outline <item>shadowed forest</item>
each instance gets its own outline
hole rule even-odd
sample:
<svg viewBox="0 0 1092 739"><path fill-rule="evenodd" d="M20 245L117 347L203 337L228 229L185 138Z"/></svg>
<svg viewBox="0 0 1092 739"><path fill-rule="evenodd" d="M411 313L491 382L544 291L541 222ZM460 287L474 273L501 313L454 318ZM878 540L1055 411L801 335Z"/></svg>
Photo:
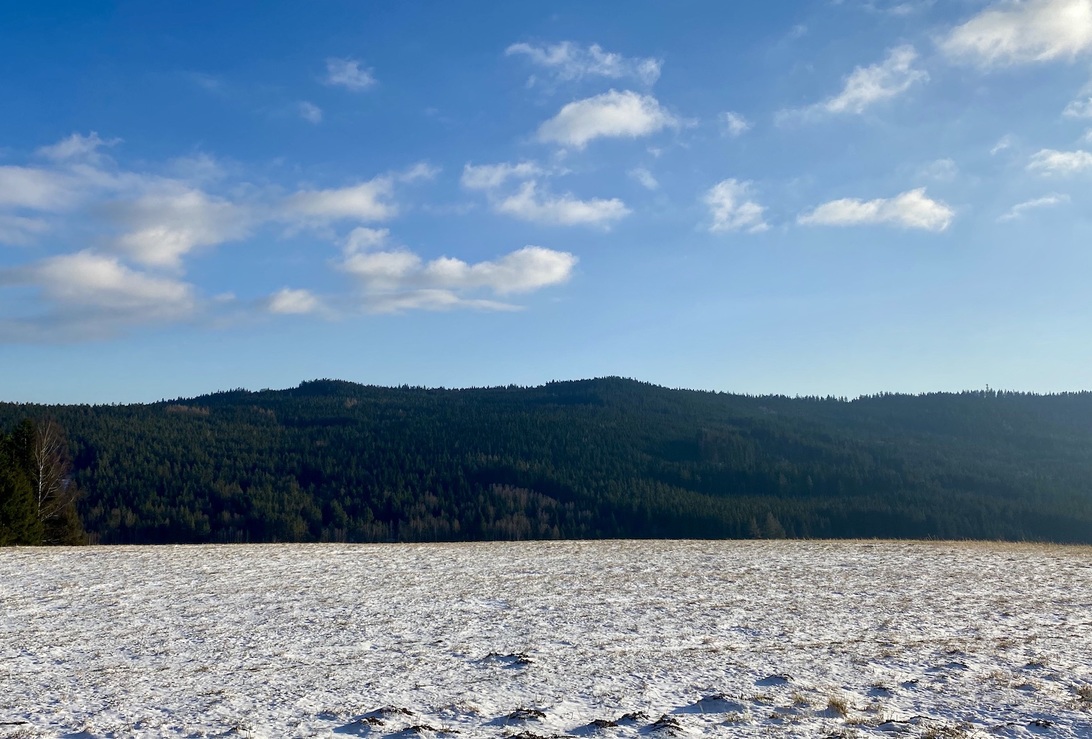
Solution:
<svg viewBox="0 0 1092 739"><path fill-rule="evenodd" d="M1044 395L992 391L863 397L859 399L760 397L668 389L617 377L522 387L471 389L383 388L329 380L311 381L286 391L235 391L144 405L54 406L0 404L0 543L151 543L315 541L409 541L618 537L707 538L929 538L1031 540L1092 543L1092 392ZM35 429L58 429L64 444L56 485L64 513L42 518L29 510L26 496L42 486L33 461Z"/></svg>

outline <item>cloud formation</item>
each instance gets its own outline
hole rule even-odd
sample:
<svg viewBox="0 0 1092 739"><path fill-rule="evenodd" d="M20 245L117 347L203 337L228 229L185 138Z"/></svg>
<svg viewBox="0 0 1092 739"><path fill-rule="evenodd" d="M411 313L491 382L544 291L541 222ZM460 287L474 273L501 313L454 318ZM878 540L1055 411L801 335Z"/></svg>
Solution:
<svg viewBox="0 0 1092 739"><path fill-rule="evenodd" d="M715 185L706 192L703 201L708 208L712 221L709 229L712 233L743 231L754 233L766 231L769 227L763 216L765 208L751 198L751 183L732 179L725 179Z"/></svg>
<svg viewBox="0 0 1092 739"><path fill-rule="evenodd" d="M363 91L374 86L376 82L372 68L362 69L360 60L350 58L327 58L326 63L327 72L325 80L326 84L345 88L352 91Z"/></svg>
<svg viewBox="0 0 1092 739"><path fill-rule="evenodd" d="M312 313L318 310L320 306L319 300L310 291L303 289L297 289L283 288L271 296L268 301L267 308L270 313L286 315L299 315Z"/></svg>
<svg viewBox="0 0 1092 739"><path fill-rule="evenodd" d="M655 190L659 188L659 183L653 175L647 168L642 167L638 167L630 170L627 174L644 187L649 190Z"/></svg>
<svg viewBox="0 0 1092 739"><path fill-rule="evenodd" d="M494 210L530 222L552 225L589 225L607 227L631 213L624 203L618 198L581 200L568 193L559 196L540 192L536 182L530 181L522 184L517 192L494 203Z"/></svg>
<svg viewBox="0 0 1092 739"><path fill-rule="evenodd" d="M471 264L455 258L443 257L427 261L407 249L347 253L340 269L357 279L366 309L376 312L393 312L414 309L441 310L462 307L497 310L516 308L508 303L472 297L474 293L484 291L499 296L526 293L568 281L577 262L574 255L537 246L527 246L494 260Z"/></svg>
<svg viewBox="0 0 1092 739"><path fill-rule="evenodd" d="M926 71L913 67L918 55L912 45L903 45L890 50L883 62L865 67L857 67L845 79L842 92L825 100L802 109L781 111L777 118L783 122L796 118L809 118L819 115L861 114L874 104L891 99L905 92L916 83L928 81L929 77Z"/></svg>
<svg viewBox="0 0 1092 739"><path fill-rule="evenodd" d="M519 55L527 57L532 64L545 70L559 81L573 81L589 76L596 76L617 79L632 78L646 85L653 85L660 76L662 61L654 58L628 58L616 53L605 52L598 44L583 47L570 41L564 41L556 44L537 46L525 43L512 44L505 51L507 56ZM528 84L534 84L536 78L532 77Z"/></svg>
<svg viewBox="0 0 1092 739"><path fill-rule="evenodd" d="M317 190L302 190L286 198L282 204L284 214L322 221L327 220L353 219L363 221L383 221L394 217L398 211L397 206L389 201L393 191L392 179L388 176L380 176L364 182L341 188Z"/></svg>
<svg viewBox="0 0 1092 739"><path fill-rule="evenodd" d="M515 164L506 162L495 164L479 165L465 164L460 183L465 188L475 190L491 190L501 187L510 180L526 180L545 173L543 169L533 162L524 161Z"/></svg>
<svg viewBox="0 0 1092 739"><path fill-rule="evenodd" d="M1092 168L1092 153L1083 150L1067 151L1061 151L1049 149L1043 149L1033 155L1027 167L1031 171L1035 171L1048 175L1063 175L1074 174Z"/></svg>
<svg viewBox="0 0 1092 739"><path fill-rule="evenodd" d="M38 155L57 162L73 160L85 160L94 161L99 158L98 149L105 146L113 146L117 141L106 142L95 131L86 136L76 133L52 145L42 147L35 151Z"/></svg>
<svg viewBox="0 0 1092 739"><path fill-rule="evenodd" d="M173 184L157 192L150 192L134 199L110 204L104 208L113 221L125 228L126 232L111 242L114 249L140 264L177 269L181 267L181 259L196 248L212 246L248 237L253 219L249 209L220 198L210 196L200 190Z"/></svg>
<svg viewBox="0 0 1092 739"><path fill-rule="evenodd" d="M1052 207L1061 204L1067 203L1071 200L1068 195L1064 194L1052 193L1052 194L1022 202L1015 205L1005 214L1001 216L998 220L1002 222L1014 220L1023 216L1027 211L1047 207Z"/></svg>
<svg viewBox="0 0 1092 739"><path fill-rule="evenodd" d="M15 208L54 212L69 209L81 199L82 191L81 184L78 178L64 172L34 167L14 166L0 166L0 208Z"/></svg>
<svg viewBox="0 0 1092 739"><path fill-rule="evenodd" d="M154 323L175 322L192 317L199 309L195 288L187 282L132 270L116 258L85 250L76 253L54 256L28 266L0 271L0 286L20 285L37 289L45 299L44 311L31 317L0 322L0 337L10 340L38 341L59 340L82 340L108 338L127 328Z"/></svg>
<svg viewBox="0 0 1092 739"><path fill-rule="evenodd" d="M843 226L866 225L889 225L938 232L946 230L955 216L954 210L945 203L931 199L925 195L925 188L918 188L900 194L890 199L875 199L866 201L858 199L848 198L830 201L797 218L797 222L802 225Z"/></svg>
<svg viewBox="0 0 1092 739"><path fill-rule="evenodd" d="M323 111L319 106L307 101L301 101L298 105L298 112L303 119L313 124L318 124L322 122L323 118Z"/></svg>
<svg viewBox="0 0 1092 739"><path fill-rule="evenodd" d="M30 244L35 238L44 233L49 229L48 223L42 219L12 214L6 214L0 213L0 244L18 245L22 246Z"/></svg>
<svg viewBox="0 0 1092 739"><path fill-rule="evenodd" d="M1092 96L1083 100L1075 100L1069 103L1063 111L1064 117L1081 118L1092 118Z"/></svg>
<svg viewBox="0 0 1092 739"><path fill-rule="evenodd" d="M753 124L741 115L734 112L728 111L721 114L719 118L724 132L729 137L736 138L752 128Z"/></svg>
<svg viewBox="0 0 1092 739"><path fill-rule="evenodd" d="M1071 60L1092 50L1092 0L1007 0L995 4L949 32L939 43L941 49L950 56L986 67L992 67L1058 60Z"/></svg>
<svg viewBox="0 0 1092 739"><path fill-rule="evenodd" d="M544 122L538 129L537 136L540 141L550 142L582 150L590 140L605 137L637 138L653 134L667 128L678 128L681 122L662 106L654 97L630 91L611 91L567 104L552 118Z"/></svg>

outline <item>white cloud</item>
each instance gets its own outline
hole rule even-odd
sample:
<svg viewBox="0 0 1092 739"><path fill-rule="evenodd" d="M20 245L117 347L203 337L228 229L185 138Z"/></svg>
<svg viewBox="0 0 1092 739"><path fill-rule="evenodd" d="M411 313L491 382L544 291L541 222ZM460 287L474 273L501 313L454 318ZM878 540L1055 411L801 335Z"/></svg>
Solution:
<svg viewBox="0 0 1092 739"><path fill-rule="evenodd" d="M319 106L307 101L301 101L298 105L298 111L300 116L305 120L313 124L318 124L322 122L323 118L323 111Z"/></svg>
<svg viewBox="0 0 1092 739"><path fill-rule="evenodd" d="M1063 115L1067 117L1080 118L1092 118L1092 96L1084 100L1075 100L1069 103L1063 111Z"/></svg>
<svg viewBox="0 0 1092 739"><path fill-rule="evenodd" d="M283 288L269 298L267 308L271 313L288 315L313 313L320 308L319 300L309 291L304 289L297 289Z"/></svg>
<svg viewBox="0 0 1092 739"><path fill-rule="evenodd" d="M58 211L70 208L79 200L81 193L80 183L73 177L67 174L47 169L17 166L0 166L0 207L22 208L45 211Z"/></svg>
<svg viewBox="0 0 1092 739"><path fill-rule="evenodd" d="M1074 58L1092 49L1092 0L1007 0L997 3L954 29L940 41L940 48L952 57L966 59L986 67Z"/></svg>
<svg viewBox="0 0 1092 739"><path fill-rule="evenodd" d="M37 286L54 303L73 308L89 309L140 322L155 319L176 319L191 314L196 306L193 285L176 280L137 272L123 265L116 259L85 250L77 253L52 257L32 266L16 271L20 282Z"/></svg>
<svg viewBox="0 0 1092 739"><path fill-rule="evenodd" d="M837 95L802 109L779 112L778 118L783 121L798 117L806 118L826 114L860 114L875 103L891 99L903 93L916 83L930 79L924 70L916 69L913 65L917 58L917 53L911 45L903 45L892 49L881 63L865 67L857 67L845 80L842 91Z"/></svg>
<svg viewBox="0 0 1092 739"><path fill-rule="evenodd" d="M374 313L399 313L411 310L445 311L455 309L472 309L492 311L519 311L519 306L495 300L462 297L452 290L430 289L417 289L403 292L370 294L365 298L364 305L367 310Z"/></svg>
<svg viewBox="0 0 1092 739"><path fill-rule="evenodd" d="M443 257L426 262L416 254L405 249L349 254L340 267L360 282L366 307L373 311L385 312L409 309L447 309L455 307L472 307L494 309L512 309L510 305L489 300L466 298L467 294L483 290L502 296L533 291L566 282L570 277L577 261L575 255L535 246L527 246L495 260L471 264L455 258Z"/></svg>
<svg viewBox="0 0 1092 739"><path fill-rule="evenodd" d="M357 227L352 230L345 241L343 249L346 255L377 249L387 244L390 234L389 229L374 229L366 227Z"/></svg>
<svg viewBox="0 0 1092 739"><path fill-rule="evenodd" d="M535 163L525 161L514 164L508 162L489 165L474 165L467 163L464 167L460 182L464 188L476 190L490 190L498 188L505 184L509 179L522 180L529 179L545 172Z"/></svg>
<svg viewBox="0 0 1092 739"><path fill-rule="evenodd" d="M591 140L601 137L620 137L635 138L652 134L669 127L679 127L680 121L661 106L654 97L629 91L612 91L570 103L564 106L556 116L543 123L538 130L538 140L581 149Z"/></svg>
<svg viewBox="0 0 1092 739"><path fill-rule="evenodd" d="M330 58L326 60L327 75L325 81L328 85L344 87L350 90L357 91L365 90L375 85L376 81L372 69L361 69L359 60L348 58Z"/></svg>
<svg viewBox="0 0 1092 739"><path fill-rule="evenodd" d="M319 220L355 219L363 221L381 221L394 217L397 213L397 207L388 200L392 193L392 181L390 177L382 176L365 182L342 188L318 190L302 190L285 199L283 206L287 214Z"/></svg>
<svg viewBox="0 0 1092 739"><path fill-rule="evenodd" d="M629 214L630 210L618 198L580 200L569 194L558 196L539 194L536 183L532 181L524 183L516 193L495 203L494 210L531 222L555 225L590 225L606 227Z"/></svg>
<svg viewBox="0 0 1092 739"><path fill-rule="evenodd" d="M0 244L25 245L31 243L36 236L48 230L48 224L42 219L0 213Z"/></svg>
<svg viewBox="0 0 1092 739"><path fill-rule="evenodd" d="M721 232L742 231L753 233L763 232L769 228L763 217L765 208L750 198L751 192L751 183L732 179L725 179L708 190L703 199L709 210L712 220L709 230L715 233Z"/></svg>
<svg viewBox="0 0 1092 739"><path fill-rule="evenodd" d="M1092 153L1083 150L1069 151L1062 151L1047 149L1043 149L1032 156L1027 168L1033 171L1037 171L1047 174L1073 174L1092 168Z"/></svg>
<svg viewBox="0 0 1092 739"><path fill-rule="evenodd" d="M1000 217L999 221L1008 221L1018 219L1027 211L1046 207L1050 207L1069 202L1070 200L1069 195L1053 193L1046 196L1022 202L1013 206L1010 211Z"/></svg>
<svg viewBox="0 0 1092 739"><path fill-rule="evenodd" d="M1000 152L1009 148L1014 144L1015 140L1011 134L1006 134L999 139L995 145L991 148L990 153L991 156L995 155Z"/></svg>
<svg viewBox="0 0 1092 739"><path fill-rule="evenodd" d="M120 263L117 259L86 250L77 253L55 256L31 265L0 271L0 285L26 286L41 295L40 310L16 318L0 319L0 339L11 341L83 341L110 337L124 330L144 325L183 321L195 317L201 309L193 284L136 271Z"/></svg>
<svg viewBox="0 0 1092 739"><path fill-rule="evenodd" d="M637 167L628 172L629 176L647 189L652 190L658 189L659 183L648 169L641 167Z"/></svg>
<svg viewBox="0 0 1092 739"><path fill-rule="evenodd" d="M398 181L406 183L411 183L423 180L433 180L442 170L440 167L434 166L426 162L419 162L396 174L395 176Z"/></svg>
<svg viewBox="0 0 1092 739"><path fill-rule="evenodd" d="M159 192L151 192L131 201L111 203L105 210L113 220L127 229L126 233L114 240L113 247L137 262L151 266L177 268L181 266L181 258L196 248L210 246L247 237L253 220L249 210L220 198L213 197L199 190L180 187L176 185Z"/></svg>
<svg viewBox="0 0 1092 739"><path fill-rule="evenodd" d="M117 143L117 139L109 142L102 140L96 132L92 132L87 136L75 133L55 144L39 148L36 153L40 156L59 162L71 160L81 160L94 161L99 158L98 149L104 146L111 146Z"/></svg>
<svg viewBox="0 0 1092 739"><path fill-rule="evenodd" d="M898 194L891 199L875 199L867 201L849 198L830 201L819 206L810 212L798 216L797 223L804 225L848 226L857 225L889 224L907 228L912 228L939 232L947 229L955 215L954 210L945 203L927 198L924 187Z"/></svg>
<svg viewBox="0 0 1092 739"><path fill-rule="evenodd" d="M627 58L619 54L606 52L596 43L585 48L569 41L546 46L535 46L525 43L513 44L506 49L506 55L524 55L534 64L549 71L559 80L566 81L577 80L586 76L599 76L613 79L632 78L650 86L659 78L662 61L654 58Z"/></svg>
<svg viewBox="0 0 1092 739"><path fill-rule="evenodd" d="M935 160L921 169L921 176L940 181L948 181L953 179L958 175L959 171L958 165L951 158L944 158Z"/></svg>
<svg viewBox="0 0 1092 739"><path fill-rule="evenodd" d="M438 287L466 290L487 289L499 295L530 292L547 286L561 283L568 280L577 261L574 255L537 246L527 246L508 254L497 260L469 264L461 260L445 257L431 261L423 267L422 274L426 283Z"/></svg>
<svg viewBox="0 0 1092 739"><path fill-rule="evenodd" d="M734 138L739 136L751 129L753 124L741 115L728 111L720 114L720 120L725 134Z"/></svg>

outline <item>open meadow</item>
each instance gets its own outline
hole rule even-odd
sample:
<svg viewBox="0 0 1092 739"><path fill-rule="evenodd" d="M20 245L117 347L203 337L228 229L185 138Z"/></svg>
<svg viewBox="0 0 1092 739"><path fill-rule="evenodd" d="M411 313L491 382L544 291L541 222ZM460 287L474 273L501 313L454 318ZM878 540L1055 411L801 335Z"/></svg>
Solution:
<svg viewBox="0 0 1092 739"><path fill-rule="evenodd" d="M720 541L605 541L428 545L295 545L34 549L0 550L0 737L374 737L731 736L1092 737L1092 550L1087 548L979 543Z"/></svg>

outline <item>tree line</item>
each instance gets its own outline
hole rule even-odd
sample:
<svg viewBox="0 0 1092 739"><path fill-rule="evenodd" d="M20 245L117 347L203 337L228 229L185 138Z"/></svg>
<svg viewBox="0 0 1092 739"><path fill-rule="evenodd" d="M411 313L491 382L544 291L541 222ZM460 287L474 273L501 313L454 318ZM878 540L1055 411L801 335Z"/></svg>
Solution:
<svg viewBox="0 0 1092 739"><path fill-rule="evenodd" d="M5 439L26 438L18 419L48 417L68 432L69 471L63 491L84 490L75 504L91 542L113 543L328 541L414 541L608 537L753 538L808 537L969 538L1092 543L1092 393L1042 395L988 391L842 398L797 398L672 390L619 377L539 386L461 389L367 386L332 380L311 381L283 391L230 391L145 405L43 406L0 404L0 428L16 429Z"/></svg>

